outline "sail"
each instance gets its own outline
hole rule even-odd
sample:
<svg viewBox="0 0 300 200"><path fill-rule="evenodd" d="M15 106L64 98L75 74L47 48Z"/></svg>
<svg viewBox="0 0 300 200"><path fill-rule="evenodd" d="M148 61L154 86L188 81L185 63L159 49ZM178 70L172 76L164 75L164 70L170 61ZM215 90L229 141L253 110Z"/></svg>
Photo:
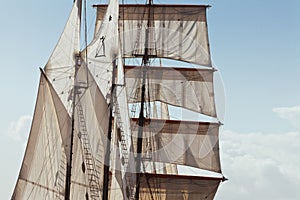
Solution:
<svg viewBox="0 0 300 200"><path fill-rule="evenodd" d="M121 57L119 57L118 62L117 80L116 95L115 115L116 121L118 127L120 132L118 136L121 143L124 143L121 145L126 145L126 148L130 148L132 144L131 143L132 136L131 133L131 129L129 111L127 97L127 93L125 81L125 76ZM125 156L127 160L127 164L131 164L127 167L133 167L134 162L131 161L134 161L129 159L134 159L129 157L129 155L123 155Z"/></svg>
<svg viewBox="0 0 300 200"><path fill-rule="evenodd" d="M125 193L126 195L126 181L124 178L124 171L125 171L123 167L124 165L124 160L120 159L125 155L122 155L123 151L119 145L118 134L114 133L118 133L120 129L117 126L117 124L115 120L114 123L114 127L111 141L113 145L112 144L113 147L111 151L111 155L110 159L111 159L110 167L112 175L111 174L110 180L111 182L109 191L110 191L111 200L112 199L126 199L124 195Z"/></svg>
<svg viewBox="0 0 300 200"><path fill-rule="evenodd" d="M71 13L67 22L64 30L55 48L44 69L47 76L53 85L57 93L70 114L72 109L71 110L72 103L69 98L72 93L72 89L74 84L75 62L80 50L80 28L81 6L81 0L75 0L73 6Z"/></svg>
<svg viewBox="0 0 300 200"><path fill-rule="evenodd" d="M37 99L36 105L28 142L20 173L17 182L12 199L63 199L64 195L65 179L67 159L66 154L69 150L69 140L68 136L71 131L71 120L58 96L46 78L43 73L41 75Z"/></svg>
<svg viewBox="0 0 300 200"><path fill-rule="evenodd" d="M154 57L174 59L209 67L212 66L211 62L206 19L206 10L207 6L187 5L122 5L120 8L120 21L119 19L121 35L122 49L124 56L130 58L143 56L145 52L145 46L147 46L147 52L150 57ZM106 8L106 5L97 5L97 20L96 27L104 20L103 12ZM146 32L148 32L150 36L147 42L145 38ZM147 22L151 20L150 24Z"/></svg>
<svg viewBox="0 0 300 200"><path fill-rule="evenodd" d="M198 168L215 172L221 172L219 152L219 139L218 135L219 131L219 124L206 122L184 121L172 120L150 119L146 121L143 130L143 148L142 152L144 156L152 161L157 162L180 164ZM131 123L133 134L137 134L138 128L137 119L133 118ZM133 143L136 144L137 137Z"/></svg>
<svg viewBox="0 0 300 200"><path fill-rule="evenodd" d="M122 61L121 53L119 50L119 54L117 68L117 84L115 93L116 97L115 110L115 116L114 121L116 124L117 129L115 133L117 140L118 145L120 150L119 157L122 161L120 168L122 176L122 182L124 198L127 197L129 199L131 190L129 189L134 187L133 180L136 180L135 174L131 173L135 171L135 158L133 146L132 141L132 136L130 120L127 97L127 92L125 82L125 78L124 67Z"/></svg>
<svg viewBox="0 0 300 200"><path fill-rule="evenodd" d="M208 69L185 68L175 67L152 67L147 67L146 97L147 101L160 101L170 105L181 107L187 109L216 118L216 113L214 97L213 78L214 70ZM141 100L142 76L142 67L132 66L126 66L126 83L129 103L136 103Z"/></svg>
<svg viewBox="0 0 300 200"><path fill-rule="evenodd" d="M114 124L115 128L112 134L111 153L111 167L110 169L112 173L111 194L116 198L122 194L124 199L129 196L131 186L128 185L126 179L126 170L131 171L131 168L134 168L134 158L129 152L131 148L131 136L130 123L127 104L127 98L124 80L124 74L121 54L119 42L120 43L118 31L119 31L118 25L119 15L119 4L117 0L110 0L108 5L103 12L103 20L95 29L95 34L94 38L87 48L82 53L82 57L87 62L89 71L90 71L93 78L96 82L107 102L110 102L111 96L111 86L116 89L113 91L114 99L113 105L114 109ZM116 74L115 73L117 82L113 83L113 75L114 67L117 67ZM111 85L116 83L116 87Z"/></svg>
<svg viewBox="0 0 300 200"><path fill-rule="evenodd" d="M71 199L85 199L87 195L89 198L102 196L103 177L104 155L106 151L106 145L108 128L109 112L109 108L107 103L91 74L83 62L77 73L75 84L75 91L76 99L75 103L74 124L75 130L74 139L74 147L72 168Z"/></svg>
<svg viewBox="0 0 300 200"><path fill-rule="evenodd" d="M90 70L104 96L107 97L108 103L109 101L110 90L112 83L112 77L113 65L116 65L119 49L118 21L119 5L118 0L110 0L109 5L103 12L103 20L101 24L99 29L96 28L96 34L93 40L89 46L82 52L82 58L89 61L87 63Z"/></svg>
<svg viewBox="0 0 300 200"><path fill-rule="evenodd" d="M182 200L197 200L202 199L209 200L213 200L221 180L217 178L213 178L190 176L177 175L161 174L154 174L146 173L141 176L140 183L141 188L140 191L140 200L147 200L154 199L167 200L171 199Z"/></svg>

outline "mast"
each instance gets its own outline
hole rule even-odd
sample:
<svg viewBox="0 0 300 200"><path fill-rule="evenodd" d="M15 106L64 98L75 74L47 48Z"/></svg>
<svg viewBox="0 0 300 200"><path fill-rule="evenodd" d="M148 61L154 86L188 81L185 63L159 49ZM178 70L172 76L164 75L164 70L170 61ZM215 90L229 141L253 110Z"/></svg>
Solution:
<svg viewBox="0 0 300 200"><path fill-rule="evenodd" d="M114 91L116 86L115 81L115 75L116 61L115 59L113 64L112 81L112 85L110 93L110 102L109 107L110 111L109 115L108 134L108 138L106 146L105 159L104 167L103 182L103 192L102 199L104 200L108 200L109 179L110 158L111 139L113 113L114 95ZM121 67L123 66L119 66L117 67Z"/></svg>
<svg viewBox="0 0 300 200"><path fill-rule="evenodd" d="M79 67L80 69L81 62L80 58L80 54L76 54L78 55L75 55L75 70L74 77L73 92L72 107L71 126L71 135L70 152L68 156L69 156L70 163L69 164L67 163L66 171L66 175L65 194L65 200L70 200L71 183L72 167L73 144L74 139L75 123L75 109L76 103L77 85L76 78ZM81 23L82 5L82 0L78 0L77 3L78 8L79 24L79 28ZM74 0L74 3L76 3L76 0ZM80 29L79 31L79 36L80 34Z"/></svg>
<svg viewBox="0 0 300 200"><path fill-rule="evenodd" d="M143 129L145 120L144 111L145 93L146 87L145 89L146 77L147 67L149 64L149 54L148 50L149 46L148 47L149 37L149 29L151 21L151 5L153 4L153 0L149 0L149 8L148 13L149 11L147 27L148 27L145 37L145 49L143 58L142 77L142 86L141 97L141 101L140 106L141 104L140 111L138 121L138 126L139 124L138 130L137 151L137 157L136 170L137 174L136 179L136 187L135 200L139 200L140 186L140 178L141 174L140 170L142 161L141 158L142 149L143 137L142 139L143 133Z"/></svg>
<svg viewBox="0 0 300 200"><path fill-rule="evenodd" d="M65 200L69 200L70 198L71 180L72 161L73 147L74 136L75 126L75 112L76 100L76 96L78 88L76 84L76 76L81 63L80 59L80 55L77 55L76 57L76 61L74 79L73 93L72 106L72 116L71 120L72 125L71 130L71 138L70 155L70 161L69 165L67 162L66 182L66 184L65 189L66 187L65 196Z"/></svg>

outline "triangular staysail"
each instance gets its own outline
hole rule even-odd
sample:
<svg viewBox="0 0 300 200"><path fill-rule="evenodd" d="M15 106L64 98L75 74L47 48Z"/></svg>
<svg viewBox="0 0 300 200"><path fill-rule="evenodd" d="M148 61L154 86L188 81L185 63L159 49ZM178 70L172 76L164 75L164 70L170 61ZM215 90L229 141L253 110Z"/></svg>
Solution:
<svg viewBox="0 0 300 200"><path fill-rule="evenodd" d="M76 60L79 55L80 49L80 26L81 12L81 8L82 0L75 0L73 6L71 13L67 22L64 30L55 48L46 65L44 69L46 74L66 108L71 116L72 99L70 97L72 94L73 84L74 86L75 66Z"/></svg>
<svg viewBox="0 0 300 200"><path fill-rule="evenodd" d="M95 37L85 50L82 53L82 57L88 60L88 67L102 92L104 96L108 99L111 91L113 66L116 65L117 60L119 51L119 45L118 22L119 4L117 0L110 0L109 5L106 10L103 11L104 18L99 28L95 29L96 33Z"/></svg>
<svg viewBox="0 0 300 200"><path fill-rule="evenodd" d="M89 71L83 62L77 73L75 81L75 94L76 96L74 118L74 132L75 132L73 140L74 144L71 182L71 199L83 199L87 197L91 198L94 197L100 198L102 193L103 183L103 176L104 156L106 149L105 145L107 138L107 128L109 117L109 107L105 99Z"/></svg>
<svg viewBox="0 0 300 200"><path fill-rule="evenodd" d="M67 139L66 135L71 129L71 120L58 96L49 82L43 73L41 73L40 83L34 116L25 155L12 199L63 199L64 196L66 171L65 171L67 162L66 153L68 146L68 141L63 141Z"/></svg>
<svg viewBox="0 0 300 200"><path fill-rule="evenodd" d="M45 67L45 73L42 73L35 113L31 131L19 178L12 198L15 199L64 199L66 192L70 193L70 199L82 199L96 196L100 197L102 185L103 167L105 133L107 133L108 118L105 114L108 107L106 101L86 66L81 60L79 43L80 37L81 0L75 0L69 19L58 43ZM70 191L66 191L67 164L70 166L71 172Z"/></svg>

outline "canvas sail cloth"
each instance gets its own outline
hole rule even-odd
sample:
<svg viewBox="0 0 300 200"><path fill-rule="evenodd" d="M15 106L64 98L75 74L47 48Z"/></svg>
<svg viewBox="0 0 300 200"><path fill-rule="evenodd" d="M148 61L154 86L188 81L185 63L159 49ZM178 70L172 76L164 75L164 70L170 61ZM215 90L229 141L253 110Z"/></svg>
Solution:
<svg viewBox="0 0 300 200"><path fill-rule="evenodd" d="M112 83L112 77L113 65L116 65L119 51L119 46L118 23L119 4L117 0L110 0L109 5L103 12L103 20L101 24L99 29L95 29L96 33L94 38L90 45L82 52L82 58L87 59L88 68L89 68L101 91L106 98L108 103L109 101L110 90Z"/></svg>
<svg viewBox="0 0 300 200"><path fill-rule="evenodd" d="M70 156L69 145L70 147L71 120L60 99L43 74L42 74L35 113L28 144L18 181L13 195L13 199L63 199L65 191L66 165ZM74 132L71 180L71 199L84 199L88 197L96 196L101 197L101 190L103 182L103 169L104 157L108 119L108 106L104 98L92 77L87 71L86 66L81 66L77 74L76 81L77 92L76 92L77 98L74 117L75 128ZM90 82L87 86L87 75Z"/></svg>
<svg viewBox="0 0 300 200"><path fill-rule="evenodd" d="M115 126L114 135L114 149L116 157L116 161L115 168L112 168L112 173L119 173L122 177L120 180L117 176L116 178L122 189L123 195L123 199L129 199L132 194L134 190L136 177L136 172L135 168L136 164L134 151L132 141L132 134L128 107L127 96L127 92L125 82L125 76L123 66L122 59L120 51L119 52L117 62L117 67L116 76L117 80L116 83L116 87L114 93L115 98L114 102L114 122ZM115 195L113 199L118 199Z"/></svg>
<svg viewBox="0 0 300 200"><path fill-rule="evenodd" d="M175 175L153 174L143 174L140 181L140 200L149 200L153 199L168 200L172 199L181 200L203 200L201 199L209 200L213 200L221 180L211 178L213 179L202 177L189 176Z"/></svg>
<svg viewBox="0 0 300 200"><path fill-rule="evenodd" d="M113 177L112 187L115 187L116 180L125 194L128 189L126 185L125 174L127 168L134 166L134 159L129 153L131 145L130 132L130 122L128 112L125 86L124 83L124 76L123 67L120 49L120 41L118 32L119 4L117 0L110 0L108 5L103 12L103 20L95 30L95 35L93 40L89 46L82 52L82 57L86 60L88 60L88 67L93 77L105 98L107 102L110 102L111 89L112 85L113 67L117 67L116 74L117 85L114 92L115 97L114 104L115 111L114 116L114 121L116 129L113 133L112 138L114 139L118 131L120 131L122 136L122 141L117 140L112 146L112 158L118 157L117 160L111 160L111 165L116 167L115 169L111 168L112 172L116 177ZM122 160L121 159L127 163L113 163ZM121 180L118 176L121 175Z"/></svg>
<svg viewBox="0 0 300 200"><path fill-rule="evenodd" d="M75 128L74 139L74 145L71 182L71 199L85 199L87 195L90 199L92 195L101 197L102 193L101 189L103 184L103 174L104 154L106 150L105 146L108 128L109 113L109 109L105 99L92 76L83 62L78 71L75 82L75 93L76 97L74 119Z"/></svg>
<svg viewBox="0 0 300 200"><path fill-rule="evenodd" d="M12 199L63 199L64 195L65 182L66 166L67 162L66 153L69 145L67 140L66 142L67 134L71 133L71 120L58 96L44 75L43 73L40 79L37 101L28 142L21 169L13 195Z"/></svg>
<svg viewBox="0 0 300 200"><path fill-rule="evenodd" d="M158 162L180 164L194 167L215 172L221 173L219 150L219 139L218 135L219 131L219 124L215 123L169 120L150 119L152 120L147 120L144 127L143 144L143 155L149 158L153 161ZM138 128L137 119L132 119L132 123L131 123L133 134L137 134ZM135 144L137 139L135 139L134 144Z"/></svg>
<svg viewBox="0 0 300 200"><path fill-rule="evenodd" d="M74 84L74 79L75 67L76 56L78 56L80 51L80 29L81 7L81 0L75 0L71 13L67 22L64 30L55 48L44 69L46 74L66 108L70 115L71 112L72 102L69 97L72 93L72 89Z"/></svg>
<svg viewBox="0 0 300 200"><path fill-rule="evenodd" d="M142 57L145 52L145 43L148 48L148 53L150 57L168 58L192 63L204 66L211 67L211 62L207 31L206 16L206 6L186 5L185 6L179 5L124 5L120 7L120 22L121 39L123 55L128 58L137 57ZM97 20L96 27L99 27L104 18L103 14L106 7L105 5L98 5ZM148 41L146 41L146 31L149 35ZM151 21L148 28L148 20Z"/></svg>
<svg viewBox="0 0 300 200"><path fill-rule="evenodd" d="M185 68L175 67L148 67L146 73L146 95L145 99L148 101L160 101L170 105L172 105L190 110L213 117L216 117L216 112L214 96L213 77L214 69L208 69ZM140 102L141 98L142 78L142 67L130 66L126 66L126 74L125 72L128 99L129 103L135 103Z"/></svg>
<svg viewBox="0 0 300 200"><path fill-rule="evenodd" d="M108 105L97 85L83 63L75 77L75 67L79 67L76 63L79 58L79 36L81 8L81 0L74 2L72 11L63 33L45 68L45 71L50 80L47 82L45 77L42 76L34 119L27 148L19 178L14 192L13 199L63 199L65 193L66 165L70 160L72 153L71 199L83 199L98 196L100 198L101 194L103 171L103 157L105 149L106 139L104 134L107 133L108 117ZM78 96L75 103L74 124L74 141L73 152L71 153L69 148L71 139L71 120L70 118L72 105L73 93Z"/></svg>

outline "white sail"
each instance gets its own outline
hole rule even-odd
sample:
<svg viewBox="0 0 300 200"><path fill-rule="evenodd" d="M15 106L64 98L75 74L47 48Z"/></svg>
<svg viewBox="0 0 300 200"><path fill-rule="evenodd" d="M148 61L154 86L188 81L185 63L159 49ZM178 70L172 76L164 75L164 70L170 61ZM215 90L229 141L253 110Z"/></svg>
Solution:
<svg viewBox="0 0 300 200"><path fill-rule="evenodd" d="M130 118L129 114L127 98L127 92L125 82L125 76L122 62L121 57L118 60L117 82L116 93L116 102L115 115L117 124L120 129L122 138L119 138L126 146L128 148L132 145L131 142L131 136L132 138L131 131ZM134 160L128 160L130 166L127 167L133 167L134 162L131 162ZM133 158L129 158L127 155L127 159L131 159Z"/></svg>
<svg viewBox="0 0 300 200"><path fill-rule="evenodd" d="M113 145L110 158L111 158L110 165L111 176L110 178L111 182L110 187L110 198L111 200L126 199L126 181L124 178L124 168L123 170L124 163L122 163L122 159L120 159L123 155L121 156L122 152L121 147L121 143L119 147L119 142L118 133L120 129L117 125L116 121L114 119L114 128L111 142Z"/></svg>
<svg viewBox="0 0 300 200"><path fill-rule="evenodd" d="M134 151L132 148L132 134L130 120L128 104L127 99L127 92L125 82L125 75L123 67L122 58L119 50L118 64L117 67L117 83L116 90L115 119L116 125L118 128L116 134L118 141L120 152L120 157L123 161L121 169L121 173L123 178L123 188L124 198L129 198L129 193L131 192L125 191L134 186L131 184L136 177L132 172L136 171L135 170L135 158ZM130 177L126 176L128 171L130 173Z"/></svg>
<svg viewBox="0 0 300 200"><path fill-rule="evenodd" d="M64 30L55 48L44 69L46 74L69 113L70 115L71 111L72 102L69 98L72 93L72 89L74 84L74 80L75 66L76 56L78 56L80 51L80 29L81 7L81 0L75 0L73 6L71 13L67 22Z"/></svg>
<svg viewBox="0 0 300 200"><path fill-rule="evenodd" d="M172 105L184 108L203 114L213 117L216 117L213 83L213 74L214 70L208 69L185 68L173 67L149 67L147 70L147 76L146 89L147 89L146 96L147 101L160 101L170 105ZM128 102L133 103L140 102L141 98L141 89L142 67L126 66L126 82L128 97Z"/></svg>
<svg viewBox="0 0 300 200"><path fill-rule="evenodd" d="M140 192L140 200L158 199L163 200L175 199L182 200L201 200L203 199L208 200L213 200L220 182L220 179L212 179L203 177L189 176L176 175L160 174L151 174L147 173L147 174L142 175L140 183L141 187Z"/></svg>
<svg viewBox="0 0 300 200"><path fill-rule="evenodd" d="M120 185L116 177L117 177L116 173L114 171L111 177L112 181L111 179L112 184L111 182L110 195L110 200L123 200L127 199L123 196L122 189L121 187L120 189Z"/></svg>
<svg viewBox="0 0 300 200"><path fill-rule="evenodd" d="M143 153L145 157L150 151L151 160L158 162L180 164L199 168L216 172L221 172L219 153L219 139L218 135L219 129L219 124L214 123L185 121L152 119L147 121L144 128ZM138 130L138 125L137 123L138 119L132 119L132 130L135 135ZM135 140L134 144L136 144Z"/></svg>
<svg viewBox="0 0 300 200"><path fill-rule="evenodd" d="M161 118L164 119L169 119L170 118L169 113L168 105L165 103L161 102L160 107L161 105Z"/></svg>
<svg viewBox="0 0 300 200"><path fill-rule="evenodd" d="M96 34L93 40L89 46L82 52L82 57L88 60L87 64L100 89L105 97L109 97L110 93L110 89L112 84L112 75L113 65L115 65L117 61L116 60L118 56L119 48L118 22L119 4L117 0L110 0L109 5L106 10L103 11L103 20Z"/></svg>
<svg viewBox="0 0 300 200"><path fill-rule="evenodd" d="M62 103L51 85L42 72L35 111L29 138L21 169L12 199L63 199L65 189L66 166L67 162L66 153L66 147L69 146L68 142L63 140L71 130L71 120L66 111Z"/></svg>
<svg viewBox="0 0 300 200"><path fill-rule="evenodd" d="M91 43L82 53L82 57L88 61L88 67L93 77L105 98L107 102L110 102L111 92L112 83L113 71L113 67L117 67L116 75L117 85L113 94L115 98L113 105L114 107L114 117L115 129L112 135L111 164L112 179L111 192L114 195L109 198L114 199L122 193L123 197L126 198L128 191L128 187L126 187L125 173L128 167L134 166L134 158L129 156L129 152L131 144L130 137L130 121L129 119L126 95L126 91L124 83L124 74L119 42L120 42L118 31L119 9L119 4L117 0L110 0L108 6L103 12L103 21L95 29L95 37Z"/></svg>
<svg viewBox="0 0 300 200"><path fill-rule="evenodd" d="M123 53L125 57L141 57L144 55L146 39L145 38L146 33L148 30L150 36L148 42L148 53L150 57L168 58L193 63L204 66L211 67L211 62L206 20L206 6L186 5L185 6L179 5L124 5L120 7L120 30L122 34L121 40ZM97 23L101 23L104 19L103 12L107 6L103 5L98 5L97 19ZM151 24L148 27L148 21L151 20Z"/></svg>
<svg viewBox="0 0 300 200"><path fill-rule="evenodd" d="M71 198L73 195L73 199L80 197L83 199L87 196L91 198L92 196L100 198L102 194L103 178L103 170L106 148L109 114L109 107L106 101L92 76L83 62L77 74L75 84L75 91L76 99L75 103L74 124L75 129L74 142L74 147L72 169Z"/></svg>

